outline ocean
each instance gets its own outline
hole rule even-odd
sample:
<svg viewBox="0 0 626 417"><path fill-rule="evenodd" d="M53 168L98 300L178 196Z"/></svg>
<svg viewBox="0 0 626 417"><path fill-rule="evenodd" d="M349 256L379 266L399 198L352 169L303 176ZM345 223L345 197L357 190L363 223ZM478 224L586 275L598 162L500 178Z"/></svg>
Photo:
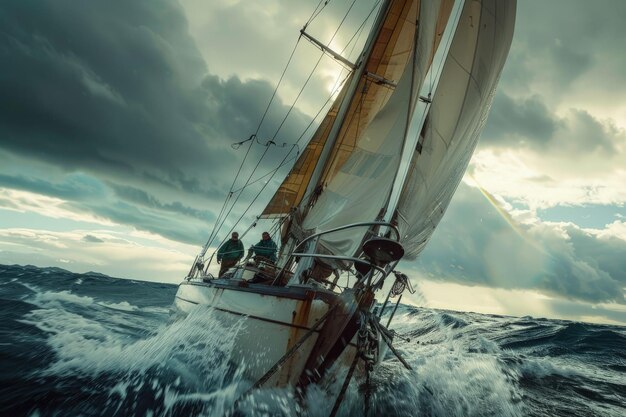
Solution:
<svg viewBox="0 0 626 417"><path fill-rule="evenodd" d="M186 416L223 416L250 385L228 355L234 332L211 321L211 312L202 307L184 317L171 310L177 286L110 277L96 273L78 274L59 269L0 265L0 416ZM373 375L374 390L370 404L370 416L579 416L626 417L626 327L527 317L511 317L400 306L392 327L402 336L393 343L414 369L408 372L390 353ZM237 416L297 416L298 406L290 389L268 389L259 391L242 403ZM302 416L328 416L343 378L310 390ZM353 380L338 415L363 416L363 393Z"/></svg>

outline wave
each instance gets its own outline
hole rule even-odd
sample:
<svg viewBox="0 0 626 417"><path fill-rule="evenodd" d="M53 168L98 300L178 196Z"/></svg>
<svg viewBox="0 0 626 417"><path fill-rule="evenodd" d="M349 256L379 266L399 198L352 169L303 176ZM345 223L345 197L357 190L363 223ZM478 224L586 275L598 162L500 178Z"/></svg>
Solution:
<svg viewBox="0 0 626 417"><path fill-rule="evenodd" d="M119 279L93 274L75 274L53 269L41 270L34 267L0 267L0 333L6 338L0 345L0 415L120 415L199 416L224 415L232 404L252 383L242 378L243 364L231 363L230 353L237 329L220 327L212 318L212 312L201 306L185 317L168 314L177 288L171 285ZM393 344L414 370L405 370L390 352L371 378L376 385L370 415L447 417L468 416L622 416L626 397L623 391L625 328L526 317L522 318L438 310L400 305L391 326L398 334ZM260 389L242 403L242 416L327 416L343 381L341 372L335 380L310 389L303 412L290 389ZM350 386L340 416L363 415L363 395L358 380ZM391 312L389 308L382 317L385 324Z"/></svg>

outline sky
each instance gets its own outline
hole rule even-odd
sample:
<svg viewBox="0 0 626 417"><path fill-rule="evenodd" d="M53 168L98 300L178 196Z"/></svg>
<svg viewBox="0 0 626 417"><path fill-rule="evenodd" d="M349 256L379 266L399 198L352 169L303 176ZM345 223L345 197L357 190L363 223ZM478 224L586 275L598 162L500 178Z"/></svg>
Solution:
<svg viewBox="0 0 626 417"><path fill-rule="evenodd" d="M118 277L179 283L212 230L248 146L232 146L256 132L302 27L316 8L317 1L268 0L263 2L183 0L73 2L66 0L0 2L0 250L0 263L61 267L76 272L95 271ZM467 172L438 229L418 260L401 264L400 269L412 276L418 292L408 301L430 307L488 313L626 324L626 55L621 44L626 36L624 1L523 0L518 3L515 35L487 124ZM243 216L245 226L259 213L288 165L273 175L258 177L272 172L310 125L346 71L324 56L302 95L297 94L321 54L313 46L299 45L257 136L275 142L261 161L253 184L242 192L219 238L226 236L232 220ZM333 32L350 2L335 0L309 24L306 31L353 58L364 35L351 39L375 0L360 1L337 34ZM255 143L246 161L257 161L267 148ZM247 246L258 240L261 230L254 229L242 239ZM235 190L252 171L252 163L246 163ZM280 123L295 101L286 123Z"/></svg>

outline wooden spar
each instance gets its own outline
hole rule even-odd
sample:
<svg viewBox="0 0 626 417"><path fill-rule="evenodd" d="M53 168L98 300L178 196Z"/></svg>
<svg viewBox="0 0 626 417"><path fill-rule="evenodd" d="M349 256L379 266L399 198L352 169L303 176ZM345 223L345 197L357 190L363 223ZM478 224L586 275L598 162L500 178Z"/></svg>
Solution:
<svg viewBox="0 0 626 417"><path fill-rule="evenodd" d="M351 62L330 48L323 44L318 40L312 36L306 33L304 29L300 30L300 32L304 37L319 48L324 52L329 54L336 60L340 62L352 70L356 69L358 65Z"/></svg>

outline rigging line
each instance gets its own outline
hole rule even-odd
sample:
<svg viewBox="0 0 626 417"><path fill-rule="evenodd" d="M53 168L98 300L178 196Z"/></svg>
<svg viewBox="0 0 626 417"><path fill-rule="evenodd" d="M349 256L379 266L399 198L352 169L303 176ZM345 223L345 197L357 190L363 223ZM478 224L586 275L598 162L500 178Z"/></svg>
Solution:
<svg viewBox="0 0 626 417"><path fill-rule="evenodd" d="M287 217L277 219L271 227L269 232L271 236L279 235L280 237L280 230Z"/></svg>
<svg viewBox="0 0 626 417"><path fill-rule="evenodd" d="M251 135L250 138L245 141L238 143L241 145L247 141L251 142L246 152L233 181L229 190L229 194L231 194L232 196L233 189L238 178L242 170L246 160L252 148L254 142L253 138L254 139L256 135Z"/></svg>
<svg viewBox="0 0 626 417"><path fill-rule="evenodd" d="M250 185L271 174L270 178L264 187L259 192L255 198L255 200L260 196L263 190L279 169L286 164L286 163L296 158L297 154L287 161L289 154L289 152L279 164L277 168L260 178L247 185ZM306 132L310 127L331 99L335 91L329 97L324 105L320 109L316 115L311 121L307 127L303 132L294 145L296 145L304 136ZM227 236L231 233L248 211L251 206L251 204L244 212L242 216L235 223L231 229L226 235ZM350 75L349 73L341 82L339 86L343 85ZM242 188L237 191L242 191L245 187ZM231 210L233 208L231 205Z"/></svg>
<svg viewBox="0 0 626 417"><path fill-rule="evenodd" d="M269 183L269 181L264 184L259 193L255 196L239 218L238 218L234 224L234 226L230 229L229 233L231 233L234 228L238 225L261 194L264 189L266 188Z"/></svg>
<svg viewBox="0 0 626 417"><path fill-rule="evenodd" d="M279 126L274 135L272 139L275 139L279 132L282 128L292 110L294 109L297 102L303 92L318 66L325 53L323 50L321 55L313 69L310 73L308 77L300 91ZM333 34L328 44L332 43L347 18L347 17L354 6L357 0L353 0L350 6L344 15L342 19L337 28ZM297 39L300 40L301 36Z"/></svg>
<svg viewBox="0 0 626 417"><path fill-rule="evenodd" d="M271 141L267 142L265 151L263 153L260 157L256 165L250 174L250 175L243 186L240 190L244 189L249 185L252 177L258 168L261 162L269 149L270 142L274 143L273 141L284 124L290 113L293 109L298 99L311 78L323 56L323 53L319 58L317 63L309 75L306 82L300 91L290 108L273 137ZM293 57L298 44L301 37L299 37L289 59L289 60L281 76L278 84L267 107L255 134L250 138L256 137L257 134L267 114L273 100L283 79L287 69L288 68ZM220 225L219 226L215 234L219 233L225 219L232 211L232 210L239 199L242 193L239 193L235 199ZM333 39L339 29L338 27L333 36ZM253 201L256 201L259 195L256 195ZM234 224L238 224L242 217ZM299 141L306 131L305 131L298 140ZM248 209L244 212L244 216L245 215ZM267 184L262 188L264 189ZM284 162L285 158L281 163ZM248 151L249 152L251 146Z"/></svg>
<svg viewBox="0 0 626 417"><path fill-rule="evenodd" d="M281 83L295 53L298 44L302 36L299 36L285 68L282 73L277 86L273 93L272 97L258 126L254 136L256 137L265 118ZM309 75L307 79L278 128L272 138L272 142L276 137L293 109L297 101L306 87L319 64L324 54L322 53L315 66ZM352 3L348 9L339 25L331 38L330 42L332 42L342 26L351 10L356 2L356 0L353 0ZM269 145L259 159L255 167L251 173L243 187L244 189L249 184L250 180L256 171L266 153L269 148ZM239 193L227 215L229 214L241 195L241 193ZM257 194L254 200L258 198Z"/></svg>
<svg viewBox="0 0 626 417"><path fill-rule="evenodd" d="M244 188L248 185L252 176L260 164L263 158L267 153L271 146L267 146L258 161L247 180ZM220 225L216 234L218 233L226 219L233 209L240 197L244 193L238 193L237 196L224 217ZM244 213L229 232L230 234L234 228L239 222L245 213L246 215L247 209ZM267 184L267 182L263 188L264 189ZM259 196L257 195L253 201Z"/></svg>
<svg viewBox="0 0 626 417"><path fill-rule="evenodd" d="M341 81L339 77L338 78L326 101L320 108L316 114L311 120L300 136L295 143L297 145L322 112L333 98L334 95L338 93L352 73L350 71Z"/></svg>
<svg viewBox="0 0 626 417"><path fill-rule="evenodd" d="M247 213L254 203L262 193L269 183L277 171L276 169L270 177L270 178L262 187L242 214L231 229L231 232L235 228ZM262 158L269 149L269 146L268 146L256 166L253 172L257 169L260 163ZM283 163L289 155L289 152L282 160L279 165ZM243 193L239 193L235 203L241 195ZM230 212L234 206L234 202L229 211Z"/></svg>
<svg viewBox="0 0 626 417"><path fill-rule="evenodd" d="M320 1L316 7L308 21L306 22L305 27L307 27L323 10L330 2L330 0L320 0ZM320 9L318 10L320 11L317 10L320 6L323 2L324 3Z"/></svg>
<svg viewBox="0 0 626 417"><path fill-rule="evenodd" d="M217 230L213 239L217 236L227 218L230 214L242 194L241 192L237 194L234 202L230 206L230 207L224 216L219 223L219 226L217 226ZM259 159L256 165L250 174L244 185L242 189L246 187L249 183L254 173L257 169L261 162L263 158L267 153L270 147L268 142L268 146L266 146L265 150ZM226 238L220 243L220 247L224 243L228 236L234 229L239 222L239 219L226 235ZM255 141L251 141L250 149ZM244 212L244 216L247 211ZM216 226L218 223L216 221Z"/></svg>
<svg viewBox="0 0 626 417"><path fill-rule="evenodd" d="M229 201L233 194L233 189L252 147L253 141L260 129L267 115L288 68L294 56L301 38L299 35L287 63L275 88L257 128L255 134L251 136L248 140L239 143L239 146L247 141L250 141L250 145L233 181L230 188L229 193L223 204L206 245L204 251L207 249L217 236L226 219L231 212L242 193L239 193L225 215L224 213ZM240 190L245 189L250 184L250 180L256 171L262 160L269 148L268 145L244 185ZM305 87L306 87L306 82L292 105L284 119L273 137L274 140L290 113ZM332 37L331 42L335 37L350 11L357 0L353 0L351 5ZM326 7L330 0L327 0L319 11L310 18L307 25ZM317 117L317 114L316 116L305 130L296 143L297 144L301 139L309 128L311 124ZM321 57L307 80L307 84L322 58L322 57ZM284 165L285 158L272 174L272 177L282 165ZM318 115L328 102L328 99L318 113ZM233 228L238 224L241 219L241 217L235 224ZM253 202L257 199L260 194L260 193L254 198ZM246 214L250 207L244 211L244 215ZM321 0L316 9L320 6ZM287 154L288 156L291 151Z"/></svg>
<svg viewBox="0 0 626 417"><path fill-rule="evenodd" d="M262 124L277 93L279 87L292 60L300 40L302 36L299 36L285 68L283 72L268 104L254 136L258 133ZM323 56L323 52L317 63L313 69L303 87L291 106L272 139L275 139L290 113L293 109L302 92L308 83ZM329 43L333 41L357 0L353 0L339 25L333 34ZM247 180L242 189L248 186L252 177L269 149L268 145ZM269 180L262 188L260 192L255 196L252 202L236 222L234 228L241 220L255 201L256 201L269 182ZM237 202L242 193L239 193L219 226L215 235L217 235L223 224Z"/></svg>
<svg viewBox="0 0 626 417"><path fill-rule="evenodd" d="M343 57L350 44L352 44L350 51L348 54L348 56L352 55L360 37L362 36L364 26L371 16L374 11L381 0L378 0L368 15L357 29L340 53ZM333 87L331 90L332 91L331 98L338 90L339 86L342 86L352 72L348 70L348 75L341 81L341 77L346 67L342 67ZM353 44L352 42L356 36L356 40ZM324 106L327 104L325 102Z"/></svg>
<svg viewBox="0 0 626 417"><path fill-rule="evenodd" d="M250 141L250 145L239 167L235 177L230 187L229 192L222 206L219 214L215 222L206 244L204 247L203 251L207 252L206 251L217 235L220 229L216 229L221 220L221 216L223 215L228 204L228 201L232 198L234 186L240 174L254 142L253 140L252 140L254 136L252 136L246 141Z"/></svg>
<svg viewBox="0 0 626 417"><path fill-rule="evenodd" d="M278 166L262 176L249 183L245 186L233 191L233 193L239 192L251 185L274 173L279 169L286 165L289 162L293 160L298 156L299 152L291 158L287 160L286 159L294 148L299 148L298 144L304 137L306 133L311 127L315 121L326 107L333 97L345 83L349 77L351 73L348 73L342 80L338 79L329 96L325 102L320 108L316 114L311 120L293 145L291 150L290 150L285 158Z"/></svg>
<svg viewBox="0 0 626 417"><path fill-rule="evenodd" d="M288 117L308 83L322 59L324 54L322 54L317 62L297 96L272 138L272 142L275 139ZM283 73L275 90L263 116L262 120L257 129L258 132L262 123L265 118L270 105L277 92L278 88L292 59L295 52L295 46L288 63ZM350 6L344 15L342 20L330 39L329 43L333 41L357 0L353 0ZM250 179L256 170L266 152L264 152L249 178ZM244 188L247 186L249 181L244 184ZM301 35L298 39L298 43L301 37Z"/></svg>
<svg viewBox="0 0 626 417"><path fill-rule="evenodd" d="M263 192L268 185L275 174L279 170L275 170L270 177L270 179L264 184L256 195L252 200L248 206L234 224L232 228L230 229L229 233L231 233L234 229L240 222ZM279 164L283 164L290 154L288 153ZM229 215L234 206L234 202L229 211ZM258 169L258 164L262 161L260 160L254 170ZM236 200L237 200L242 193L239 193ZM267 147L264 154L268 151L269 147Z"/></svg>
<svg viewBox="0 0 626 417"><path fill-rule="evenodd" d="M237 193L244 190L246 188L262 180L268 176L272 174L281 168L289 162L293 160L298 157L299 153L299 151L289 159L283 162L279 163L279 165L260 177L250 182L244 187L242 187L234 191L234 193ZM293 145L292 149L288 152L287 157L290 155L293 148L298 148L297 143Z"/></svg>
<svg viewBox="0 0 626 417"><path fill-rule="evenodd" d="M252 146L253 142L251 139L255 138L259 132L278 90L294 56L301 38L301 36L299 36L289 57L288 61L274 90L262 117L258 125L254 135L250 137L251 144L240 166L234 181L231 186L230 193L233 190L235 182L239 175ZM255 168L250 175L243 188L247 186L256 169L267 152L270 146L267 146L265 151L259 159ZM222 222L215 233L217 235L226 218L230 213L238 200L241 194L238 195L225 216ZM225 203L223 207L226 207L226 200Z"/></svg>
<svg viewBox="0 0 626 417"><path fill-rule="evenodd" d="M340 53L343 56L345 52L352 43L350 53L347 55L351 55L356 47L358 40L363 32L363 28L379 4L380 4L381 0L378 0L365 18L350 39L343 48ZM325 106L333 95L338 91L338 87L343 85L351 73L351 71L349 71L347 76L342 80L340 79L346 67L342 67L335 83L335 84L331 90L332 92L330 97L324 105ZM351 42L357 37L356 41L353 43Z"/></svg>
<svg viewBox="0 0 626 417"><path fill-rule="evenodd" d="M360 35L366 23L369 19L374 11L376 10L378 6L381 2L381 0L378 0L374 5L366 17L347 43L343 50L339 53L343 54L350 44L354 39L357 34L358 34L360 38ZM356 45L356 41L354 45L353 43L352 50Z"/></svg>
<svg viewBox="0 0 626 417"><path fill-rule="evenodd" d="M317 118L320 114L326 107L332 99L333 95L337 93L342 87L351 75L349 72L341 81L336 84L328 98L325 103L321 106L316 115L310 122L296 142L295 145L301 140ZM276 169L271 172L274 173L280 168L295 158L295 156L290 159L284 163L281 163ZM314 191L315 190L310 190L312 191L302 197L301 201L306 201ZM266 176L270 174L269 172Z"/></svg>
<svg viewBox="0 0 626 417"><path fill-rule="evenodd" d="M350 6L346 12L335 32L332 37L328 44L330 44L337 34L339 30L345 21L348 15L356 2L356 0L353 0Z"/></svg>
<svg viewBox="0 0 626 417"><path fill-rule="evenodd" d="M213 230L212 230L206 245L205 245L208 249L208 246L212 243L216 236L216 230L215 230L217 225L221 220L222 216L224 213L229 200L232 198L232 192L229 192L229 193L226 198L219 214L214 224Z"/></svg>
<svg viewBox="0 0 626 417"><path fill-rule="evenodd" d="M303 86L300 90L294 101L287 112L285 116L278 127L272 138L274 140L282 128L284 124L288 118L291 112L295 107L296 102L297 102L316 70L324 55L323 51L313 69L310 73L305 82Z"/></svg>
<svg viewBox="0 0 626 417"><path fill-rule="evenodd" d="M266 117L279 88L286 73L287 69L288 69L297 49L297 47L301 39L301 35L298 37L287 63L284 69L274 90L262 117L256 130L255 135L259 133L261 127Z"/></svg>

